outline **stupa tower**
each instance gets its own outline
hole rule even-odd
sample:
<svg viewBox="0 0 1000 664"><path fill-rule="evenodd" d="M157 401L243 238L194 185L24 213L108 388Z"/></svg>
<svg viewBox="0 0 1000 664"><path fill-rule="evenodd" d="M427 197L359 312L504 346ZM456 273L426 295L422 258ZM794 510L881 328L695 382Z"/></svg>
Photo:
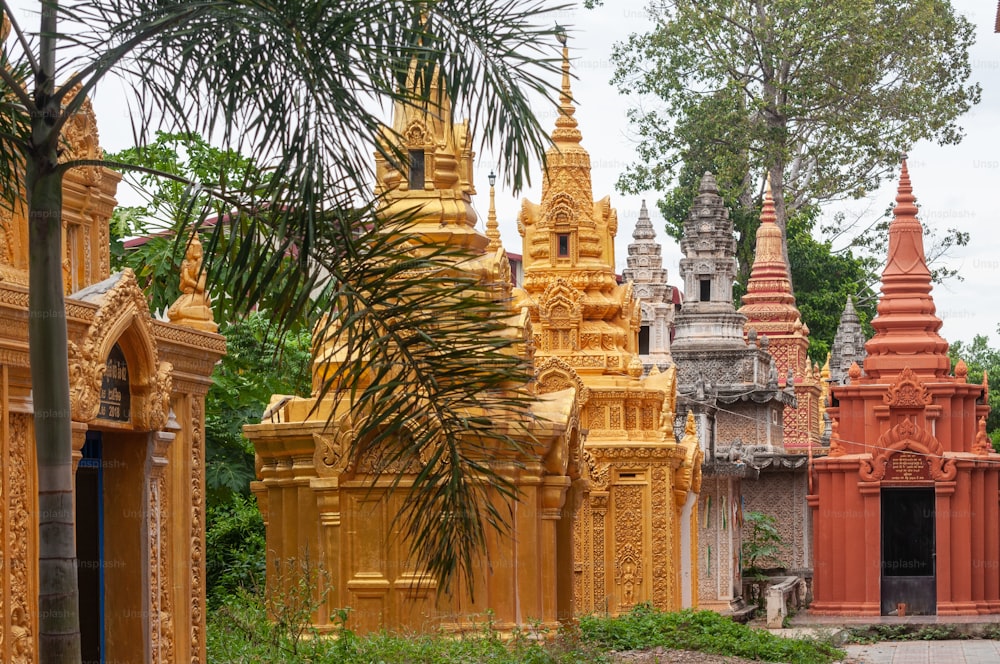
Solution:
<svg viewBox="0 0 1000 664"><path fill-rule="evenodd" d="M828 359L830 378L835 384L844 384L848 379L848 371L853 363L861 365L865 357L865 345L866 341L861 322L854 305L853 296L849 296L841 316Z"/></svg>
<svg viewBox="0 0 1000 664"><path fill-rule="evenodd" d="M867 344L863 370L856 362L848 368L849 384L831 384L831 437L829 454L813 462L812 494L808 499L814 513L815 573L813 614L885 615L903 608L908 614L971 615L1000 613L1000 539L996 527L1000 513L995 497L1000 489L1000 457L994 453L985 431L987 385L968 383L966 363L958 362L951 376L946 342L938 333L942 321L936 317L920 225L908 171L904 160L889 236L888 256L882 279L882 298L872 324L877 333Z"/></svg>
<svg viewBox="0 0 1000 664"><path fill-rule="evenodd" d="M794 387L797 407L784 409L783 417L783 434L785 449L790 452L804 451L811 447L821 447L822 425L819 409L821 385L808 357L808 327L802 322L792 289L788 266L783 253L783 235L777 223L769 176L765 189L760 225L756 234L755 256L747 288L739 312L747 317L746 329L755 331L758 337L765 335L771 340L768 349L775 360L779 381Z"/></svg>
<svg viewBox="0 0 1000 664"><path fill-rule="evenodd" d="M702 178L697 194L684 225L681 247L684 257L680 262L680 275L684 285L684 304L675 319L675 334L671 350L744 350L747 346L744 336L745 317L734 310L732 290L737 271L736 246L732 223L713 174L706 172Z"/></svg>
<svg viewBox="0 0 1000 664"><path fill-rule="evenodd" d="M637 356L640 309L631 287L618 286L614 269L614 240L618 224L617 213L607 196L598 201L593 201L589 153L582 146L572 98L568 50L565 46L559 112L552 135L553 145L547 152L541 203L536 204L524 199L518 218L518 229L523 239L523 289L535 326L540 355L558 355L580 374L641 374L642 366Z"/></svg>
<svg viewBox="0 0 1000 664"><path fill-rule="evenodd" d="M563 45L562 93L551 147L547 152L541 203L523 202L517 225L523 240L523 288L514 289L514 302L527 310L534 333L537 389L542 394L577 386L581 410L581 429L588 431L582 456L590 488L575 523L576 565L573 569L577 612L601 611L616 615L643 601L668 611L697 604L697 493L700 487L701 449L693 430L679 442L673 431L676 408L675 371L654 371L642 379L643 366L637 354L641 312L631 284L618 285L614 271L614 238L617 231L617 215L608 197L593 201L589 156L582 144L571 94L569 52Z"/></svg>
<svg viewBox="0 0 1000 664"><path fill-rule="evenodd" d="M864 363L865 374L871 378L886 378L899 374L906 366L923 378L948 376L951 364L947 354L949 344L938 334L943 322L935 316L935 306L931 293L931 274L926 264L923 243L923 229L916 216L917 210L907 167L904 159L893 216L889 231L889 245L887 263L882 275L881 298L877 309L878 313L872 324L876 334L865 346L867 354Z"/></svg>
<svg viewBox="0 0 1000 664"><path fill-rule="evenodd" d="M633 234L633 241L628 247L627 268L622 271L623 280L633 282L635 294L641 300L641 324L638 351L646 372L653 366L664 366L672 362L670 355L670 334L673 318L673 288L667 284L667 270L663 268L661 246L656 240L656 235L644 199Z"/></svg>

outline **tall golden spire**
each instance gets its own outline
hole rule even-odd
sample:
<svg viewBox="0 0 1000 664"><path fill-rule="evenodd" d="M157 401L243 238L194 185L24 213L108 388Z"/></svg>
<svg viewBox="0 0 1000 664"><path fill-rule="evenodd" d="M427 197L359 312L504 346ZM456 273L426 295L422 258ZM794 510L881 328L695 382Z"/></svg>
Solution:
<svg viewBox="0 0 1000 664"><path fill-rule="evenodd" d="M592 188L590 155L581 143L582 136L577 124L570 81L570 59L565 37L561 35L562 51L562 84L557 116L552 134L552 145L546 152L541 202L537 205L525 201L518 219L518 228L524 239L524 271L526 287L531 290L535 284L542 289L552 274L578 278L583 271L589 274L585 279L595 287L612 288L616 285L614 270L614 238L617 232L617 213L611 206L609 197L594 202Z"/></svg>
<svg viewBox="0 0 1000 664"><path fill-rule="evenodd" d="M489 208L486 226L486 236L489 242L486 248L486 252L495 252L502 246L500 233L498 228L498 224L495 205L495 173L491 170L489 175L490 193L489 191L490 199Z"/></svg>
<svg viewBox="0 0 1000 664"><path fill-rule="evenodd" d="M556 120L556 128L552 134L552 139L557 145L561 143L578 144L582 141L582 135L578 127L578 123L574 116L575 112L570 82L570 69L569 50L566 44L566 38L564 34L559 38L562 45L562 82L560 98L559 114Z"/></svg>

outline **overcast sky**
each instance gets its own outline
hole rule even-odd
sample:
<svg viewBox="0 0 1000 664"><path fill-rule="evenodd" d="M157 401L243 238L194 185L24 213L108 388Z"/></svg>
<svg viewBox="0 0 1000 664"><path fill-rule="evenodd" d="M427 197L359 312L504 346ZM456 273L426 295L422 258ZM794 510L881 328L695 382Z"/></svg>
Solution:
<svg viewBox="0 0 1000 664"><path fill-rule="evenodd" d="M945 324L942 333L949 340L969 340L976 334L989 334L995 344L1000 340L996 330L1000 317L1000 238L996 197L1000 190L1000 35L993 33L996 4L985 0L953 0L953 4L977 26L977 42L972 53L973 78L983 87L982 102L960 121L968 134L960 145L943 147L921 143L910 152L910 172L924 224L942 229L953 226L972 234L971 245L956 249L947 264L960 270L965 281L954 280L933 289L938 312ZM609 82L613 72L610 57L613 44L633 32L646 31L650 23L644 8L646 0L608 0L601 9L564 11L557 19L569 28L574 71L573 89L584 146L591 154L594 198L609 195L618 212L619 233L616 239L617 270L621 272L642 198L647 198L671 283L679 283L677 268L681 253L676 243L666 237L655 204L658 194L650 191L643 196L625 196L614 191L615 180L635 157L635 143L631 139L625 111L638 100L621 95ZM94 101L103 148L113 152L132 145L131 129L123 113L120 83L109 82L97 90ZM504 245L509 251L521 253L521 240L515 226L521 200L502 190L497 190L497 205ZM876 217L895 199L895 183L887 184L869 200L850 204L848 212ZM484 225L488 203L487 175L495 162L492 154L477 155L477 208ZM25 27L36 28L24 8L37 9L36 2L13 2ZM537 202L540 198L540 173L536 170L533 188L521 195ZM544 109L546 123L554 126L554 110Z"/></svg>

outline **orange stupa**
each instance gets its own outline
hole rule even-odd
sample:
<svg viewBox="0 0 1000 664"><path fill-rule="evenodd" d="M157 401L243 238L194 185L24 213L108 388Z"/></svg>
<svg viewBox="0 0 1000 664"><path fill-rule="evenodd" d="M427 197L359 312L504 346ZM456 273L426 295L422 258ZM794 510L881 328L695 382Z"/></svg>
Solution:
<svg viewBox="0 0 1000 664"><path fill-rule="evenodd" d="M994 453L985 432L987 385L968 383L966 363L959 361L949 376L948 344L938 333L942 322L936 317L920 227L908 172L904 161L890 237L878 314L872 323L878 333L867 343L864 370L855 363L849 368L850 384L831 386L830 416L832 431L829 455L813 462L812 491L807 500L813 510L814 550L814 600L811 613L842 615L971 615L1000 613L1000 505L1000 456Z"/></svg>
<svg viewBox="0 0 1000 664"><path fill-rule="evenodd" d="M923 243L923 228L916 217L917 209L907 167L904 160L893 214L894 218L889 228L889 243L887 263L882 276L882 297L879 303L877 316L871 323L877 334L866 344L867 357L864 362L865 374L872 379L898 375L906 366L922 377L943 377L949 374L948 342L938 334L943 322L935 315L935 306L931 294L931 274L926 264Z"/></svg>
<svg viewBox="0 0 1000 664"><path fill-rule="evenodd" d="M744 329L756 331L758 337L767 336L770 341L768 349L774 358L779 379L794 389L797 406L793 408L785 407L783 417L783 441L788 452L802 452L821 447L822 425L819 410L821 387L818 379L819 369L814 370L807 355L809 329L803 324L792 289L788 266L784 256L782 230L777 226L774 200L768 175L761 215L761 222L756 235L755 256L740 312L748 318Z"/></svg>

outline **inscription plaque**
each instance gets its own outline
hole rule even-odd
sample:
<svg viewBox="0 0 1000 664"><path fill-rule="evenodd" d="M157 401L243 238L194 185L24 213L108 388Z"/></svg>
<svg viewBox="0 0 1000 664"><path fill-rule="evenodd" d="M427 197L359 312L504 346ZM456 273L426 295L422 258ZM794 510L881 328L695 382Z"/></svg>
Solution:
<svg viewBox="0 0 1000 664"><path fill-rule="evenodd" d="M888 461L883 481L892 482L924 482L932 479L928 457L923 455L905 452L901 452L892 456Z"/></svg>
<svg viewBox="0 0 1000 664"><path fill-rule="evenodd" d="M105 372L102 380L99 411L97 417L101 419L122 422L128 422L130 418L130 389L128 369L126 359L119 345L115 344L110 351L107 359Z"/></svg>

